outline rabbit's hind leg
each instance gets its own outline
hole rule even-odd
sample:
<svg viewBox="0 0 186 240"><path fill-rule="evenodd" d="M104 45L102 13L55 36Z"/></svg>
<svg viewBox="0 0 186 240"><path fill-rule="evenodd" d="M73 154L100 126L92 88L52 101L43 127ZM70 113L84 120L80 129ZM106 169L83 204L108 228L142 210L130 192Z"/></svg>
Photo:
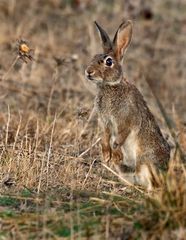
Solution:
<svg viewBox="0 0 186 240"><path fill-rule="evenodd" d="M157 188L161 186L161 178L159 174L159 172L156 166L149 161L149 159L146 161L145 162L142 156L142 161L139 160L139 158L136 166L135 177L137 184L141 185L147 188L148 191L152 191L155 188Z"/></svg>
<svg viewBox="0 0 186 240"><path fill-rule="evenodd" d="M135 173L135 168L134 166L130 166L123 163L125 162L124 159L124 155L121 148L117 148L119 149L113 149L112 152L112 158L111 160L114 165L116 169L119 173Z"/></svg>

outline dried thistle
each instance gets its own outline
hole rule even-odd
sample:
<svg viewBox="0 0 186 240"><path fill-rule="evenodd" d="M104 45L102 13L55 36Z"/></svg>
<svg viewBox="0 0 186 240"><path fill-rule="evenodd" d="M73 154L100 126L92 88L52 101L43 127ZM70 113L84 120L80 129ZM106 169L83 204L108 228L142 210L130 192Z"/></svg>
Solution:
<svg viewBox="0 0 186 240"><path fill-rule="evenodd" d="M18 40L17 41L18 46L17 49L18 47L18 52L19 58L23 60L26 64L27 63L27 59L29 59L31 62L33 59L32 55L33 53L33 49L28 46L28 42L26 40L20 39Z"/></svg>
<svg viewBox="0 0 186 240"><path fill-rule="evenodd" d="M20 40L17 40L17 53L16 57L5 74L3 75L1 79L2 81L6 80L9 74L17 62L19 58L20 59L22 60L26 63L27 63L27 59L31 60L30 61L34 60L32 56L33 52L33 49L29 47L27 41L22 39L18 39Z"/></svg>

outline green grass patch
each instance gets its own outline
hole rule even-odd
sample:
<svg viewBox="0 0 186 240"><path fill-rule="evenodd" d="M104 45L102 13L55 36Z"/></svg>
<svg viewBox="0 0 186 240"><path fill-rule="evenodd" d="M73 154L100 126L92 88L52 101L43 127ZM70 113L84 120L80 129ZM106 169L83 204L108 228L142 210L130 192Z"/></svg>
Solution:
<svg viewBox="0 0 186 240"><path fill-rule="evenodd" d="M13 210L7 209L1 212L0 213L0 217L4 218L9 217L15 217L16 215L16 214Z"/></svg>
<svg viewBox="0 0 186 240"><path fill-rule="evenodd" d="M6 206L17 207L19 204L19 200L16 199L8 196L2 196L4 197L0 197L0 206Z"/></svg>

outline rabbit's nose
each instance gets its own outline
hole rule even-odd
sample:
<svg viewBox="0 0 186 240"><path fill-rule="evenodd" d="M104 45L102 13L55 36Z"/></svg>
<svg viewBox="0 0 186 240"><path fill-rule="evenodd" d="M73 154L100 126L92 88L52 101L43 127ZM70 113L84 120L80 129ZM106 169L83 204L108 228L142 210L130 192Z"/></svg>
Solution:
<svg viewBox="0 0 186 240"><path fill-rule="evenodd" d="M95 72L94 70L88 69L84 72L86 72L86 75L91 76L93 76Z"/></svg>

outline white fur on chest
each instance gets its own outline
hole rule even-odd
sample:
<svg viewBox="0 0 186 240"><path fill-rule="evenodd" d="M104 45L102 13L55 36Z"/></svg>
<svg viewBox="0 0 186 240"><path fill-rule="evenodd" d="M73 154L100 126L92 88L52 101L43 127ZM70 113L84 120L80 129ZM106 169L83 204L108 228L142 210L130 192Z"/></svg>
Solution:
<svg viewBox="0 0 186 240"><path fill-rule="evenodd" d="M122 149L121 147L124 157L124 164L128 165L129 166L135 167L136 163L137 153L138 145L137 138L137 134L135 130L131 131L122 147Z"/></svg>

